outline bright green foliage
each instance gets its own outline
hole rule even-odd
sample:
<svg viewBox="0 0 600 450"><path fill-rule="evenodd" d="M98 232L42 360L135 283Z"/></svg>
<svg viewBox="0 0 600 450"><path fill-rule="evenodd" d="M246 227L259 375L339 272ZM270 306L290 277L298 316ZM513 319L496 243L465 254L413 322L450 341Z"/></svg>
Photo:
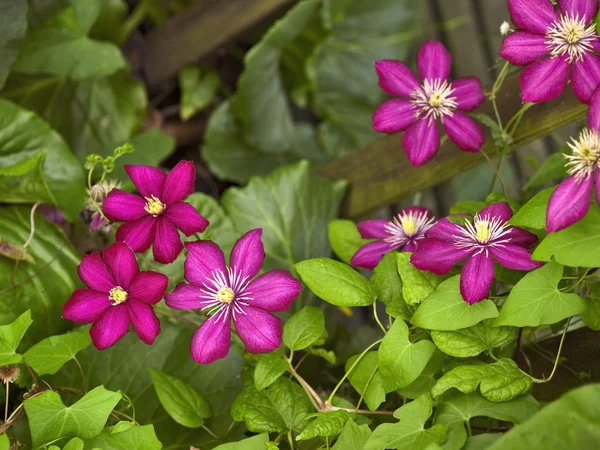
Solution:
<svg viewBox="0 0 600 450"><path fill-rule="evenodd" d="M220 445L214 448L214 450L265 450L266 446L269 441L269 437L267 433L263 433L237 442L228 443Z"/></svg>
<svg viewBox="0 0 600 450"><path fill-rule="evenodd" d="M256 389L260 391L271 385L274 382L287 371L289 364L282 356L283 355L277 350L273 352L265 354L257 355L257 364L254 373L254 381Z"/></svg>
<svg viewBox="0 0 600 450"><path fill-rule="evenodd" d="M10 445L10 441L6 433L4 433L0 435L0 450L9 450Z"/></svg>
<svg viewBox="0 0 600 450"><path fill-rule="evenodd" d="M412 253L406 252L396 253L397 259L398 269L402 282L402 287L403 297L407 304L414 305L420 303L436 290L442 279L428 271L421 271L415 268L410 262L410 257Z"/></svg>
<svg viewBox="0 0 600 450"><path fill-rule="evenodd" d="M332 450L362 450L369 437L371 434L371 430L367 424L358 425L352 420L348 420L335 444L332 448Z"/></svg>
<svg viewBox="0 0 600 450"><path fill-rule="evenodd" d="M32 323L31 314L29 310L27 310L14 321L7 325L0 326L0 366L19 363L22 360L23 356L16 353L16 351L25 333Z"/></svg>
<svg viewBox="0 0 600 450"><path fill-rule="evenodd" d="M431 336L435 344L440 350L449 355L454 357L461 358L476 356L482 352L487 350L491 350L504 344L512 340L516 334L516 329L512 327L492 327L492 320L486 320L469 328L453 331L431 331Z"/></svg>
<svg viewBox="0 0 600 450"><path fill-rule="evenodd" d="M383 386L381 375L379 371L378 360L378 352L367 352L354 368L348 377L349 381L359 394L364 397L363 399L365 403L370 410L376 410L385 400L386 393ZM359 355L356 355L349 358L344 366L347 373L357 360Z"/></svg>
<svg viewBox="0 0 600 450"><path fill-rule="evenodd" d="M377 298L387 305L398 299L403 301L402 292L402 280L399 275L396 255L393 251L384 255L382 259L374 269L371 281L377 295Z"/></svg>
<svg viewBox="0 0 600 450"><path fill-rule="evenodd" d="M329 240L333 251L338 258L343 262L349 264L351 259L361 246L365 245L369 240L363 239L358 231L355 223L350 220L337 219L330 222L328 226L328 230Z"/></svg>
<svg viewBox="0 0 600 450"><path fill-rule="evenodd" d="M510 224L515 226L537 230L545 230L546 224L546 212L549 199L555 188L554 187L545 190L539 193L526 203L509 221Z"/></svg>
<svg viewBox="0 0 600 450"><path fill-rule="evenodd" d="M63 450L83 450L85 445L84 441L79 438L76 437L72 439L63 447Z"/></svg>
<svg viewBox="0 0 600 450"><path fill-rule="evenodd" d="M85 449L120 450L161 450L163 446L156 436L154 426L152 425L136 426L130 422L120 422L113 427L106 428L97 436L91 439L86 439L85 444Z"/></svg>
<svg viewBox="0 0 600 450"><path fill-rule="evenodd" d="M180 115L182 120L186 121L196 113L209 105L213 100L221 83L218 74L213 71L204 71L197 67L189 66L182 68L179 74L179 83L181 91L181 96Z"/></svg>
<svg viewBox="0 0 600 450"><path fill-rule="evenodd" d="M316 307L308 306L297 312L288 319L284 326L283 333L283 341L287 347L293 350L301 350L315 343L322 336L325 331L325 318L322 310Z"/></svg>
<svg viewBox="0 0 600 450"><path fill-rule="evenodd" d="M403 396L411 399L415 399L424 394L431 392L431 390L436 383L436 376L442 367L444 357L443 353L436 349L427 364L417 379L407 386L399 388L395 391Z"/></svg>
<svg viewBox="0 0 600 450"><path fill-rule="evenodd" d="M85 349L91 344L91 339L88 331L74 332L46 338L27 350L24 355L25 360L34 370L38 375L53 374L57 372L62 366L75 357L76 354Z"/></svg>
<svg viewBox="0 0 600 450"><path fill-rule="evenodd" d="M342 430L348 420L352 420L352 414L342 410L337 411L317 413L307 416L307 420L314 419L308 423L303 431L297 436L296 440L307 440L317 436L328 437L332 437L338 435Z"/></svg>

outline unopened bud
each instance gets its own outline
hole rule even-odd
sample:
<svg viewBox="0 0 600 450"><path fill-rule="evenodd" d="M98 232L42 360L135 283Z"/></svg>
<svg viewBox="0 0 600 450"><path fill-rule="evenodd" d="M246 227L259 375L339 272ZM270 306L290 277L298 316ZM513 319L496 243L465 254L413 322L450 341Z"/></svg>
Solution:
<svg viewBox="0 0 600 450"><path fill-rule="evenodd" d="M3 366L0 367L0 381L3 383L12 383L18 378L20 374L20 370L18 366L14 364Z"/></svg>
<svg viewBox="0 0 600 450"><path fill-rule="evenodd" d="M100 203L103 201L106 196L106 192L104 188L100 185L96 184L91 188L90 192L90 196L95 202Z"/></svg>
<svg viewBox="0 0 600 450"><path fill-rule="evenodd" d="M501 35L506 36L508 33L510 29L510 24L506 21L505 21L501 24L500 29Z"/></svg>

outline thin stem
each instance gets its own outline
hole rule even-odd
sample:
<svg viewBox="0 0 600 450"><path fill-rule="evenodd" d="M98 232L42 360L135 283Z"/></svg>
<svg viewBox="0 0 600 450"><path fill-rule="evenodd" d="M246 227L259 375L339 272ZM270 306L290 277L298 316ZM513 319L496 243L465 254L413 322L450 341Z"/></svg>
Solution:
<svg viewBox="0 0 600 450"><path fill-rule="evenodd" d="M468 418L465 422L466 427L468 436L472 436L472 431L470 421Z"/></svg>
<svg viewBox="0 0 600 450"><path fill-rule="evenodd" d="M78 367L82 378L83 390L86 395L87 392L87 382L85 374L83 369L81 365L76 356L72 356L74 357L72 358Z"/></svg>
<svg viewBox="0 0 600 450"><path fill-rule="evenodd" d="M4 419L4 423L6 423L8 419L9 396L9 383L7 380L5 383L5 406Z"/></svg>
<svg viewBox="0 0 600 450"><path fill-rule="evenodd" d="M378 369L378 365L375 365L375 367L367 382L363 391L356 406L355 411L358 411L366 393Z"/></svg>
<svg viewBox="0 0 600 450"><path fill-rule="evenodd" d="M499 160L494 171L494 173L490 186L489 191L490 195L494 190L496 183L498 179L502 180L501 178L500 171L504 162L506 156L505 155L501 155ZM504 193L506 194L506 188L504 184L502 184Z"/></svg>
<svg viewBox="0 0 600 450"><path fill-rule="evenodd" d="M147 13L147 1L141 0L131 14L129 16L123 26L121 32L120 41L121 43L125 42L128 37L136 30L146 17Z"/></svg>
<svg viewBox="0 0 600 450"><path fill-rule="evenodd" d="M291 450L294 450L294 446L292 432L290 429L287 434L290 447Z"/></svg>
<svg viewBox="0 0 600 450"><path fill-rule="evenodd" d="M377 309L377 303L376 300L373 304L373 311L375 319L377 323L382 330L385 336L386 333L387 335L387 331L385 327L380 320L378 316Z"/></svg>
<svg viewBox="0 0 600 450"><path fill-rule="evenodd" d="M516 129L516 125L513 129L509 134L509 130L514 123L518 126L518 124L525 112L535 104L533 103L529 102L522 105L522 106L509 121L504 129L505 133L506 131L511 137Z"/></svg>
<svg viewBox="0 0 600 450"><path fill-rule="evenodd" d="M205 431L211 436L214 438L218 439L219 437L212 431L206 426L204 425L203 424L201 428Z"/></svg>
<svg viewBox="0 0 600 450"><path fill-rule="evenodd" d="M495 185L496 179L500 181L504 193L506 194L507 191L506 186L499 172L498 173L498 168L494 165L492 161L485 151L481 148L480 152L484 157L495 172L495 176L493 181L492 188L492 190Z"/></svg>
<svg viewBox="0 0 600 450"><path fill-rule="evenodd" d="M325 405L318 395L314 390L294 369L290 362L288 360L289 364L288 371L296 378L309 397L314 408L318 411L322 411Z"/></svg>
<svg viewBox="0 0 600 450"><path fill-rule="evenodd" d="M566 324L560 341L558 350L552 371L548 378L542 379L531 377L534 383L545 383L551 381L556 371L558 366L563 345L572 317L569 317Z"/></svg>
<svg viewBox="0 0 600 450"><path fill-rule="evenodd" d="M309 353L305 353L301 358L297 364L295 365L294 369L297 371L300 366L306 359L306 358L311 355Z"/></svg>

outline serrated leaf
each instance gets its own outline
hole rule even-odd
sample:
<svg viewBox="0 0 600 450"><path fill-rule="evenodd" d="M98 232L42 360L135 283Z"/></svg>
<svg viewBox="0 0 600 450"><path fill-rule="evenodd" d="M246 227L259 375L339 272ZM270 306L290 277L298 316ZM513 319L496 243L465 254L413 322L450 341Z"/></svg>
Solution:
<svg viewBox="0 0 600 450"><path fill-rule="evenodd" d="M315 343L321 337L325 330L325 320L323 312L320 308L307 306L292 315L284 325L283 330L283 341L287 347L293 350L301 350Z"/></svg>
<svg viewBox="0 0 600 450"><path fill-rule="evenodd" d="M216 94L220 84L220 79L217 73L213 71L204 71L198 67L190 66L182 68L179 74L179 83L181 91L180 116L183 121L187 120L197 112L208 106L213 100Z"/></svg>
<svg viewBox="0 0 600 450"><path fill-rule="evenodd" d="M385 401L386 393L384 389L381 376L378 365L378 353L374 351L366 353L354 368L348 377L351 384L359 395L363 396L364 402L371 411L377 410L381 404ZM359 355L354 355L348 359L344 366L347 373L357 360Z"/></svg>
<svg viewBox="0 0 600 450"><path fill-rule="evenodd" d="M402 287L403 297L407 304L411 305L415 305L421 302L436 290L437 286L441 283L442 279L428 271L420 271L411 264L410 260L411 252L401 252L396 254L397 257L398 271L402 280Z"/></svg>
<svg viewBox="0 0 600 450"><path fill-rule="evenodd" d="M351 259L361 246L365 245L369 240L363 239L358 231L355 223L350 220L337 219L330 222L328 226L328 234L330 243L333 251L338 258L344 263L349 264Z"/></svg>
<svg viewBox="0 0 600 450"><path fill-rule="evenodd" d="M483 352L500 346L514 338L516 334L516 329L512 327L492 327L490 319L468 328L454 331L431 331L431 336L436 346L443 352L451 356L459 358L464 358L476 356Z"/></svg>
<svg viewBox="0 0 600 450"><path fill-rule="evenodd" d="M97 436L91 439L86 439L85 443L86 447L94 450L98 449L107 450L160 450L164 447L157 437L153 425L136 426L129 422L121 422L113 427L106 428ZM119 427L123 424L128 426Z"/></svg>
<svg viewBox="0 0 600 450"><path fill-rule="evenodd" d="M280 352L278 350L270 353L259 355L257 355L257 364L254 373L254 381L256 389L260 391L271 385L273 383L282 375L286 372L289 366L288 361L284 360Z"/></svg>
<svg viewBox="0 0 600 450"><path fill-rule="evenodd" d="M88 331L75 331L66 334L48 337L27 350L23 356L28 365L31 366L38 375L55 374L62 366L75 357L76 354L85 349L91 344L91 339Z"/></svg>
<svg viewBox="0 0 600 450"><path fill-rule="evenodd" d="M0 366L19 363L22 359L22 355L15 353L25 333L32 323L33 323L29 309L11 323L6 325L0 326Z"/></svg>
<svg viewBox="0 0 600 450"><path fill-rule="evenodd" d="M514 216L510 219L508 223L515 226L537 230L545 230L546 226L546 213L550 197L556 188L557 187L553 187L540 192L527 202L523 207L518 210Z"/></svg>
<svg viewBox="0 0 600 450"><path fill-rule="evenodd" d="M422 395L430 392L436 382L436 378L435 377L442 367L444 356L442 352L437 349L433 354L422 372L417 379L407 386L396 390L400 395L411 399L415 399Z"/></svg>
<svg viewBox="0 0 600 450"><path fill-rule="evenodd" d="M333 450L361 450L371 434L371 430L367 424L358 425L352 420L346 421L346 423L340 435L332 449Z"/></svg>
<svg viewBox="0 0 600 450"><path fill-rule="evenodd" d="M267 444L269 441L269 437L267 433L263 433L237 442L233 442L220 445L214 448L214 450L267 450Z"/></svg>
<svg viewBox="0 0 600 450"><path fill-rule="evenodd" d="M351 419L353 415L343 410L311 414L308 418L314 418L296 438L297 441L311 439L311 438L320 436L325 437L332 437L338 435L343 429L347 421Z"/></svg>

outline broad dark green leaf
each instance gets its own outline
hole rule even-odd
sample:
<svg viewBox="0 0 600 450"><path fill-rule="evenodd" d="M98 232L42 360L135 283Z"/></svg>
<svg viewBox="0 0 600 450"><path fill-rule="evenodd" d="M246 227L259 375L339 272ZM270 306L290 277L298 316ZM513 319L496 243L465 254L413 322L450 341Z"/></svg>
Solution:
<svg viewBox="0 0 600 450"><path fill-rule="evenodd" d="M226 443L214 448L214 450L266 450L266 443L269 442L269 437L267 433L263 433L237 442Z"/></svg>
<svg viewBox="0 0 600 450"><path fill-rule="evenodd" d="M513 339L516 334L516 329L512 327L492 327L492 320L486 320L469 328L453 331L431 331L431 336L436 346L445 353L453 357L462 358L477 356L482 352L488 350L498 347Z"/></svg>
<svg viewBox="0 0 600 450"><path fill-rule="evenodd" d="M515 226L537 230L545 230L546 226L546 212L549 199L555 188L554 186L539 193L526 203L509 221L510 224Z"/></svg>
<svg viewBox="0 0 600 450"><path fill-rule="evenodd" d="M12 65L17 57L22 40L26 34L27 26L27 14L28 6L26 1L22 0L0 0L0 11L2 11L2 19L0 25L0 89L2 88L10 70Z"/></svg>
<svg viewBox="0 0 600 450"><path fill-rule="evenodd" d="M322 336L325 331L325 320L323 312L319 307L307 306L292 315L285 324L283 330L283 341L286 346L292 350L301 350L313 344Z"/></svg>
<svg viewBox="0 0 600 450"><path fill-rule="evenodd" d="M410 305L415 305L420 303L436 290L443 279L427 271L421 271L417 269L411 264L410 259L412 253L406 252L401 252L396 254L397 259L398 271L402 280L402 287L403 297L406 303Z"/></svg>
<svg viewBox="0 0 600 450"><path fill-rule="evenodd" d="M187 66L182 69L179 74L179 83L181 91L180 116L182 120L186 121L196 113L209 105L213 100L220 84L220 79L217 73L213 71L206 71L194 66Z"/></svg>
<svg viewBox="0 0 600 450"><path fill-rule="evenodd" d="M362 450L370 435L372 434L368 424L357 425L353 420L349 420L344 427L332 450Z"/></svg>
<svg viewBox="0 0 600 450"><path fill-rule="evenodd" d="M351 419L353 415L343 410L337 410L339 411L324 412L312 414L307 417L307 419L314 419L307 424L305 428L296 438L297 441L311 439L311 438L320 436L325 437L332 437L338 435L343 429L347 421Z"/></svg>
<svg viewBox="0 0 600 450"><path fill-rule="evenodd" d="M334 253L339 259L345 263L350 264L350 261L358 249L369 241L361 237L355 223L350 220L337 219L330 222L328 226L329 241Z"/></svg>
<svg viewBox="0 0 600 450"><path fill-rule="evenodd" d="M375 350L365 354L352 371L348 377L351 384L358 393L363 399L368 408L373 411L378 409L381 404L385 401L386 395L383 385L381 376L378 365L378 354ZM349 358L344 366L347 373L357 360L359 355L356 355Z"/></svg>
<svg viewBox="0 0 600 450"><path fill-rule="evenodd" d="M417 379L407 386L397 389L396 392L403 396L411 399L415 399L426 393L430 393L432 388L436 383L436 376L442 367L444 356L442 352L437 349L433 354L425 367Z"/></svg>
<svg viewBox="0 0 600 450"><path fill-rule="evenodd" d="M580 315L586 325L590 328L597 331L600 330L600 282L596 282L587 284L586 310Z"/></svg>
<svg viewBox="0 0 600 450"><path fill-rule="evenodd" d="M155 430L153 425L136 426L129 422L121 422L113 427L106 428L97 436L91 439L85 440L85 449L96 450L94 449L111 450L161 450L163 446L156 436Z"/></svg>
<svg viewBox="0 0 600 450"><path fill-rule="evenodd" d="M6 325L0 326L0 366L2 366L19 363L22 360L23 356L16 353L16 351L25 333L32 323L31 313L28 309L11 323Z"/></svg>
<svg viewBox="0 0 600 450"><path fill-rule="evenodd" d="M89 38L96 39L103 41L109 41L117 44L121 44L122 38L122 28L128 13L128 6L125 0L102 0L99 14L89 33Z"/></svg>
<svg viewBox="0 0 600 450"><path fill-rule="evenodd" d="M23 356L28 365L39 375L54 374L65 364L76 356L76 354L85 349L91 344L91 340L88 330L84 331L76 331L66 334L48 337L27 350Z"/></svg>
<svg viewBox="0 0 600 450"><path fill-rule="evenodd" d="M257 355L257 364L254 373L254 380L255 386L258 391L264 389L272 384L282 375L286 372L289 366L289 362L285 360L280 352L276 350L276 351L265 354Z"/></svg>

